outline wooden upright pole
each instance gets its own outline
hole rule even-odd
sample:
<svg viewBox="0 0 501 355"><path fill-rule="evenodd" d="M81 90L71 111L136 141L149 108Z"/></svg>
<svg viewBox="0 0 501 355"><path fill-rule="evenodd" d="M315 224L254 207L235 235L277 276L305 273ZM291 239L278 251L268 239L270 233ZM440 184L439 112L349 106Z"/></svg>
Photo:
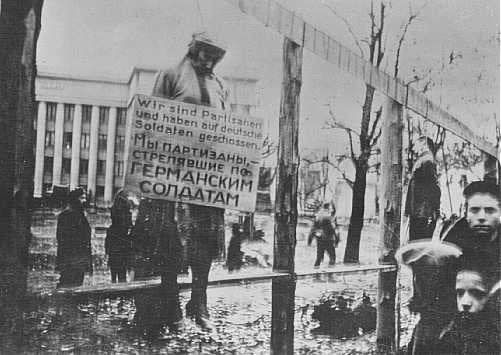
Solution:
<svg viewBox="0 0 501 355"><path fill-rule="evenodd" d="M380 219L381 223L380 240L381 253L379 263L384 264L396 264L394 254L400 243L399 239L401 218L402 182L402 142L403 124L402 115L403 109L402 105L388 97L383 109L381 149L381 190ZM395 321L396 272L380 272L378 285L377 308L377 348L379 354L394 354L398 350L395 335L396 326Z"/></svg>
<svg viewBox="0 0 501 355"><path fill-rule="evenodd" d="M36 55L37 42L41 24L42 0L2 0L0 12L0 215L0 325L0 353L13 353L20 352L15 347L23 341L25 316L24 314L27 286L28 256L31 233L31 216L34 170L33 141L33 120L36 114L35 99Z"/></svg>
<svg viewBox="0 0 501 355"><path fill-rule="evenodd" d="M272 319L271 342L271 354L293 354L294 322L294 302L296 282L294 271L294 259L296 240L298 171L299 162L298 141L299 111L303 48L285 37L283 45L283 79L280 110L279 128L278 167L275 206L274 257L273 270L279 272L287 272L289 276L272 280Z"/></svg>

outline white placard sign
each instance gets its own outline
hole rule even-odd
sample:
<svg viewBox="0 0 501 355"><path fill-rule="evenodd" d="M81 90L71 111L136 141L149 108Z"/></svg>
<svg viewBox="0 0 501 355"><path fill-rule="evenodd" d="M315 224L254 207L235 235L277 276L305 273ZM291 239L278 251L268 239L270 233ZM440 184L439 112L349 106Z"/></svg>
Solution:
<svg viewBox="0 0 501 355"><path fill-rule="evenodd" d="M260 154L263 135L263 119L233 113L204 106L142 95L136 95L129 108L127 126L125 181L124 185L126 189L152 199L161 199L249 212L254 211L258 181Z"/></svg>

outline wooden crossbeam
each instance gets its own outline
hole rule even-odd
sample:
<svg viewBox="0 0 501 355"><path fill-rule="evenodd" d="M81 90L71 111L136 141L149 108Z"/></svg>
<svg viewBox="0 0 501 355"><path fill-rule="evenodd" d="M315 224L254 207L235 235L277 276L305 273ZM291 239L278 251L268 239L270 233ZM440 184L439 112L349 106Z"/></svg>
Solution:
<svg viewBox="0 0 501 355"><path fill-rule="evenodd" d="M444 128L459 137L469 142L484 152L498 159L497 147L493 144L487 141L476 134L460 120L430 100L415 89L405 84L401 79L393 77L379 69L363 58L325 33L306 22L300 17L274 0L225 0L229 3L238 8L244 13L253 17L262 23L329 62L335 65L340 69L349 73L406 107L430 121Z"/></svg>
<svg viewBox="0 0 501 355"><path fill-rule="evenodd" d="M54 294L61 295L87 297L111 297L131 295L149 289L155 288L160 286L160 278L148 279L150 280L127 282L128 283L105 284L90 286L70 287L57 289ZM299 271L295 273L297 279L306 279L328 277L334 275L340 276L354 274L363 274L376 271L385 272L396 271L395 265L337 265L333 268L318 270L311 269ZM283 277L289 277L288 273L271 272L244 274L241 273L236 275L232 274L215 279L209 280L209 287L219 287L224 286L253 284L272 280ZM181 290L186 290L191 288L191 280L187 277L180 277L178 282Z"/></svg>

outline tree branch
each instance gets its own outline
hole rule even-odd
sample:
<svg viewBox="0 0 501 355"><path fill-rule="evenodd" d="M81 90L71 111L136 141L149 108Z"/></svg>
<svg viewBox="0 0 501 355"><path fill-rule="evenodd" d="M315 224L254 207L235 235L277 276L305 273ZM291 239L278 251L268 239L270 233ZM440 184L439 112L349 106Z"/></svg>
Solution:
<svg viewBox="0 0 501 355"><path fill-rule="evenodd" d="M382 36L384 28L384 22L385 16L384 14L385 10L385 6L383 2L381 2L380 7L380 26L377 33L376 37L378 44L378 55L377 59L376 66L379 67L381 63L384 56L384 52L382 49Z"/></svg>
<svg viewBox="0 0 501 355"><path fill-rule="evenodd" d="M338 13L334 8L322 1L322 4L328 8L332 13L344 23L348 31L352 37L359 51L362 58L364 58L364 54L360 41L354 32L351 25L347 19L340 15Z"/></svg>
<svg viewBox="0 0 501 355"><path fill-rule="evenodd" d="M404 28L398 42L398 44L394 69L394 77L398 77L399 65L400 55L401 49L407 33L408 29L412 23L418 16L422 9L429 3L425 3L420 9L413 14L411 12L411 14L408 19L404 26Z"/></svg>
<svg viewBox="0 0 501 355"><path fill-rule="evenodd" d="M369 136L367 137L369 141L370 140L374 138L375 131L378 124L382 115L382 107L380 107L376 112L376 116L372 124L372 125Z"/></svg>
<svg viewBox="0 0 501 355"><path fill-rule="evenodd" d="M347 183L350 187L351 188L353 188L354 183L355 182L347 177L345 172L337 166L336 165L332 165L342 176L342 177Z"/></svg>

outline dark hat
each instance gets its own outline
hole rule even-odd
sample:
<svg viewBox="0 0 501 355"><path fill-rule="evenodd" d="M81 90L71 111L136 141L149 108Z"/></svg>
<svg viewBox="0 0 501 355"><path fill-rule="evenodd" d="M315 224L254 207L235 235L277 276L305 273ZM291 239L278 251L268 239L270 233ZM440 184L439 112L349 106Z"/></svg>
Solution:
<svg viewBox="0 0 501 355"><path fill-rule="evenodd" d="M189 45L190 48L199 45L203 45L211 47L215 49L223 54L226 52L226 46L220 39L216 39L214 35L204 31L200 32L197 32L192 35L192 39Z"/></svg>
<svg viewBox="0 0 501 355"><path fill-rule="evenodd" d="M495 182L487 181L474 181L465 187L463 194L464 198L468 198L477 193L488 194L492 195L499 200L500 198L500 187Z"/></svg>
<svg viewBox="0 0 501 355"><path fill-rule="evenodd" d="M76 188L70 192L68 197L70 202L72 201L76 201L79 197L85 194L84 188L78 187Z"/></svg>

